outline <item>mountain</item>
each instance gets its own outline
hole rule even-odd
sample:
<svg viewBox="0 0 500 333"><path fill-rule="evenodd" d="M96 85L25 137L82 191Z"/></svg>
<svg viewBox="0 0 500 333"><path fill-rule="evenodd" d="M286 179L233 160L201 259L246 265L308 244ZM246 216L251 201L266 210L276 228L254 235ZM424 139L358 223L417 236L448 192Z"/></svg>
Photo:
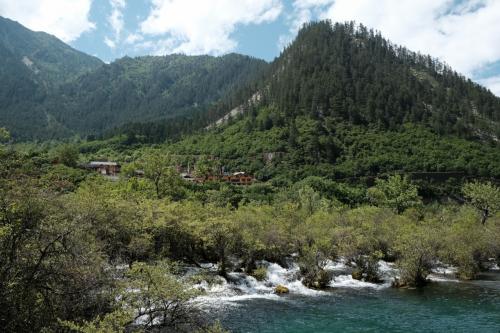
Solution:
<svg viewBox="0 0 500 333"><path fill-rule="evenodd" d="M49 93L53 91L59 86L84 73L100 67L103 63L97 58L87 55L72 48L55 37L43 32L34 32L15 22L0 16L0 125L8 128L17 136L24 136L37 137L53 130L50 114L46 114L39 107Z"/></svg>
<svg viewBox="0 0 500 333"><path fill-rule="evenodd" d="M103 62L97 58L78 51L72 48L52 35L42 32L34 32L14 21L0 17L0 46L5 53L3 55L8 56L10 60L14 60L26 67L33 74L32 79L47 86L56 86L83 73L93 70L101 66ZM4 71L6 69L3 63L6 59L4 57L1 64Z"/></svg>
<svg viewBox="0 0 500 333"><path fill-rule="evenodd" d="M231 54L220 57L175 55L163 56L150 56L134 58L125 57L110 64L104 64L98 59L73 49L56 38L43 32L34 32L13 21L0 17L0 109L0 125L8 128L16 140L48 139L72 136L100 135L121 126L144 126L149 129L156 123L162 122L161 131L166 126L170 128L169 133L178 133L175 129L182 122L189 128L200 128L210 120L204 116L219 112L216 104L238 103L230 101L237 96L232 92L239 91L256 78L269 66L265 61L237 54Z"/></svg>
<svg viewBox="0 0 500 333"><path fill-rule="evenodd" d="M297 181L309 176L322 176L338 180L351 181L393 172L409 172L447 179L451 175L500 178L500 148L498 140L500 133L500 99L484 88L472 82L430 56L424 56L392 44L379 34L352 23L338 24L325 21L305 25L296 38L271 65L267 75L255 86L261 98L257 102L246 105L246 110L224 126L191 136L173 146L175 153L186 156L203 155L217 156L228 171L240 169L253 173L262 180Z"/></svg>
<svg viewBox="0 0 500 333"><path fill-rule="evenodd" d="M294 43L287 47L273 65L272 75L267 82L269 98L280 111L291 116L308 114L314 117L331 117L345 120L358 125L374 125L386 129L394 129L406 122L422 124L441 134L454 134L466 137L487 135L492 139L500 134L500 99L483 87L458 74L448 66L429 56L417 54L384 39L380 34L361 26L357 27L352 23L332 25L329 21L307 24L299 33Z"/></svg>
<svg viewBox="0 0 500 333"><path fill-rule="evenodd" d="M73 136L128 134L129 141L160 142L207 128L232 111L238 123L248 131L283 129L287 144L280 150L294 150L302 125L312 126L313 143L301 156L305 163L333 163L340 155L340 146L335 135L339 124L382 132L404 131L408 124L421 127L433 134L483 142L495 145L500 135L500 100L485 88L458 74L448 66L431 57L418 54L393 44L378 33L353 23L339 24L323 21L305 25L296 38L271 64L246 56L231 54L220 57L173 55L166 56L126 57L107 64L73 49L50 35L31 31L10 20L0 19L0 75L0 126L6 126L17 139L46 139Z"/></svg>
<svg viewBox="0 0 500 333"><path fill-rule="evenodd" d="M211 106L231 92L238 90L264 70L268 64L261 60L236 54L231 54L220 57L174 55L162 56L150 56L134 58L125 57L79 77L75 80L62 86L44 102L44 110L49 113L61 124L79 134L98 134L128 123L146 123L195 114L206 113Z"/></svg>

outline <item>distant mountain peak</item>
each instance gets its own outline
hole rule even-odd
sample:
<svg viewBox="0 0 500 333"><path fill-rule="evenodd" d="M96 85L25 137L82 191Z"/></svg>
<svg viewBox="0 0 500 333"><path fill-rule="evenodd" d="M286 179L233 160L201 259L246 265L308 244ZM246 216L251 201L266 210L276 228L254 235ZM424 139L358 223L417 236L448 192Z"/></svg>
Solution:
<svg viewBox="0 0 500 333"><path fill-rule="evenodd" d="M271 65L271 73L264 85L269 85L267 101L289 116L304 115L339 118L349 121L357 125L375 125L392 130L407 122L422 124L441 134L457 134L477 137L476 132L489 133L491 138L498 136L500 120L500 99L488 90L457 73L447 65L430 56L418 54L387 40L378 32L352 22L332 24L329 20L305 24L296 38Z"/></svg>
<svg viewBox="0 0 500 333"><path fill-rule="evenodd" d="M11 129L15 137L26 135L33 137L40 137L46 133L54 133L53 129L46 130L50 125L44 112L40 110L42 102L50 91L54 91L58 86L75 78L84 73L94 70L103 64L99 59L85 54L72 48L53 36L45 33L31 31L15 21L0 17L0 127L5 126Z"/></svg>
<svg viewBox="0 0 500 333"><path fill-rule="evenodd" d="M95 69L103 64L99 59L74 49L60 40L53 36L43 32L35 32L12 20L0 17L0 46L7 50L15 57L35 73L40 74L47 85L57 85L62 82L75 77L85 72Z"/></svg>

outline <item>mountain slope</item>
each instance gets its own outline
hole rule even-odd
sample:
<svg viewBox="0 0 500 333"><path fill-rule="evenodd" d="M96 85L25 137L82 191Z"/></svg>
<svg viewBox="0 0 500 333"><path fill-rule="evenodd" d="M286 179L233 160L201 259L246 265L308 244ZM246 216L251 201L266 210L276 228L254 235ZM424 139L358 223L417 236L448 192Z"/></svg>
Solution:
<svg viewBox="0 0 500 333"><path fill-rule="evenodd" d="M149 128L161 120L160 132L167 126L172 135L177 134L175 127L182 122L191 129L201 127L208 122L212 113L218 115L219 104L234 105L233 99L243 100L233 91L240 91L250 82L254 81L269 65L264 61L242 55L230 54L222 57L173 55L162 57L149 56L134 58L125 57L108 65L95 58L73 49L56 38L43 32L34 32L13 21L0 17L0 125L8 128L17 140L60 138L75 135L101 134L124 125Z"/></svg>
<svg viewBox="0 0 500 333"><path fill-rule="evenodd" d="M9 128L15 136L34 137L41 137L59 128L49 115L45 113L39 107L47 95L60 85L88 71L94 70L103 64L100 60L73 49L58 39L48 34L41 32L34 32L11 20L0 17L0 125Z"/></svg>
<svg viewBox="0 0 500 333"><path fill-rule="evenodd" d="M67 80L75 77L85 72L95 69L104 63L97 58L76 50L72 48L52 35L42 32L34 32L14 21L0 17L0 45L5 49L10 51L10 58L13 58L28 68L33 74L32 79L49 86L58 85Z"/></svg>
<svg viewBox="0 0 500 333"><path fill-rule="evenodd" d="M137 122L150 122L207 111L209 107L229 93L238 89L267 67L267 63L261 60L236 54L230 54L222 57L173 55L159 57L150 56L133 58L125 57L85 75L59 88L56 93L50 96L44 104L44 110L55 117L58 122L79 134L98 134L123 124Z"/></svg>
<svg viewBox="0 0 500 333"><path fill-rule="evenodd" d="M360 125L372 124L387 129L394 129L405 122L420 123L441 134L451 133L466 137L471 137L487 133L491 137L499 136L500 108L500 99L484 88L459 75L446 65L429 56L424 56L392 44L380 35L361 26L356 28L353 23L332 25L329 21L307 24L299 33L294 43L289 46L273 64L273 75L267 82L269 99L282 111L289 115L309 114L316 117L335 117Z"/></svg>
<svg viewBox="0 0 500 333"><path fill-rule="evenodd" d="M257 87L263 98L255 105L249 105L246 112L224 126L191 136L172 146L175 153L188 156L205 154L218 157L227 170L243 170L253 173L261 180L296 181L309 176L321 176L344 181L369 179L382 174L394 172L433 172L432 176L446 178L450 176L500 178L500 148L497 138L500 131L500 100L484 88L466 79L430 57L418 55L407 50L393 45L379 35L351 24L332 24L328 21L308 24L299 33L297 38L271 65L268 75Z"/></svg>
<svg viewBox="0 0 500 333"><path fill-rule="evenodd" d="M149 128L152 122L162 121L173 133L177 131L179 121L185 122L183 126L193 128L206 123L205 116L216 111L217 105L224 97L227 104L234 96L234 91L240 91L247 83L255 80L268 66L265 61L232 53L222 57L173 55L161 57L122 58L108 65L95 58L73 49L56 38L42 32L34 32L13 21L0 17L0 73L2 80L0 84L0 126L6 126L17 140L61 138L76 134L81 135L100 134L126 124L137 123ZM189 121L194 117L200 120L194 124ZM170 124L173 118L177 119L174 124Z"/></svg>

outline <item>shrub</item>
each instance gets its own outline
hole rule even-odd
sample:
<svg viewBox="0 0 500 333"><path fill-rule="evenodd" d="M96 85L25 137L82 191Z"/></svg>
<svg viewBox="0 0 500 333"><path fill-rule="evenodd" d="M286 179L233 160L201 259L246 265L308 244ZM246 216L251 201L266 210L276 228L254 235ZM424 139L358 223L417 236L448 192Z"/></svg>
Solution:
<svg viewBox="0 0 500 333"><path fill-rule="evenodd" d="M400 255L397 264L400 270L400 278L396 281L395 286L422 287L428 282L427 277L430 273L436 261L436 244L433 232L420 228L413 228L412 232L405 230L398 240L396 246Z"/></svg>
<svg viewBox="0 0 500 333"><path fill-rule="evenodd" d="M376 251L371 254L367 256L362 255L357 257L355 260L357 266L352 275L353 279L362 280L369 282L377 283L381 282L378 262L383 256L382 252Z"/></svg>
<svg viewBox="0 0 500 333"><path fill-rule="evenodd" d="M261 281L265 280L267 277L267 269L264 267L260 267L255 269L254 269L251 274L256 280Z"/></svg>

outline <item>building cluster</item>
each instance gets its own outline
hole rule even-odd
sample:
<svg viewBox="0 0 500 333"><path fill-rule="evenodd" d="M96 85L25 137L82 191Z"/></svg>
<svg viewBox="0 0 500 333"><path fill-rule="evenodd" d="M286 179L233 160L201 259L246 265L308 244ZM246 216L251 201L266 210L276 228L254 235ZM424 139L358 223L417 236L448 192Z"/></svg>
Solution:
<svg viewBox="0 0 500 333"><path fill-rule="evenodd" d="M246 173L241 171L230 173L222 171L218 174L211 174L204 176L197 176L190 172L182 172L180 167L176 168L180 175L180 177L186 181L200 183L210 182L213 181L230 183L236 185L250 185L255 181L254 177ZM93 161L83 166L87 169L92 170L104 176L115 178L117 177L121 170L121 165L116 162L104 161ZM144 170L135 170L134 175L138 177L144 176Z"/></svg>
<svg viewBox="0 0 500 333"><path fill-rule="evenodd" d="M115 162L101 161L93 161L83 167L92 170L102 175L109 176L117 176L121 169L121 165Z"/></svg>

